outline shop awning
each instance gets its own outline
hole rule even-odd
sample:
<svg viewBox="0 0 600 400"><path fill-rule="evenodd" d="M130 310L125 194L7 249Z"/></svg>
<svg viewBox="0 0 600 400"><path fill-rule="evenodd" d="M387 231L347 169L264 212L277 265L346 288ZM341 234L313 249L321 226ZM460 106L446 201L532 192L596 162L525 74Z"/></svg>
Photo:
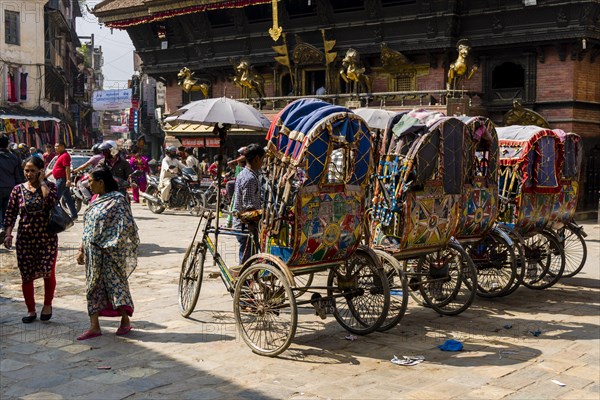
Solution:
<svg viewBox="0 0 600 400"><path fill-rule="evenodd" d="M43 109L31 110L20 107L0 107L0 119L22 120L37 121L47 121L62 122L61 120L48 114Z"/></svg>
<svg viewBox="0 0 600 400"><path fill-rule="evenodd" d="M214 126L210 126L195 124L180 124L173 126L165 126L163 129L167 135L186 137L186 136L195 137L201 136L206 137L217 137L213 133ZM252 129L232 128L226 133L231 136L264 134L264 132L260 132Z"/></svg>

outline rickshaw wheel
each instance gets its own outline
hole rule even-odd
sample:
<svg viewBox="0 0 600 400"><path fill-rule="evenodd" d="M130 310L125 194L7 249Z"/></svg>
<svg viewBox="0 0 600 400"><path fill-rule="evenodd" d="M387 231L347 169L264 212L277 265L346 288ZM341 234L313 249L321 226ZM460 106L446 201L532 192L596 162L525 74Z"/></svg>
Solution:
<svg viewBox="0 0 600 400"><path fill-rule="evenodd" d="M239 330L245 343L257 354L272 357L276 356L287 349L295 335L297 324L297 308L295 298L285 275L277 268L271 265L262 263L252 265L242 272L235 286L234 299L234 311Z"/></svg>
<svg viewBox="0 0 600 400"><path fill-rule="evenodd" d="M188 317L193 311L197 303L201 287L202 281L206 249L200 242L190 243L191 249L183 261L180 273L178 295L179 293L179 306L180 312L183 317Z"/></svg>
<svg viewBox="0 0 600 400"><path fill-rule="evenodd" d="M498 225L498 228L502 229L511 239L513 242L517 265L517 275L512 285L506 292L501 295L503 297L507 296L515 292L523 282L527 264L526 257L526 252L525 248L523 244L524 239L517 232L502 225Z"/></svg>
<svg viewBox="0 0 600 400"><path fill-rule="evenodd" d="M328 290L328 296L332 296L341 292L344 296L333 299L333 315L340 325L353 334L363 335L368 334L378 329L386 319L390 303L390 297L388 281L376 255L372 254L367 250L359 248L346 262L330 269L327 282Z"/></svg>
<svg viewBox="0 0 600 400"><path fill-rule="evenodd" d="M578 230L566 225L557 232L557 235L561 238L561 242L565 256L565 268L562 277L572 277L578 274L584 266L587 258L587 247L582 234Z"/></svg>
<svg viewBox="0 0 600 400"><path fill-rule="evenodd" d="M420 285L420 291L426 304L442 315L457 315L469 308L475 296L477 285L477 274L472 260L459 243L450 242L445 249L421 257L419 261L418 274L421 280Z"/></svg>
<svg viewBox="0 0 600 400"><path fill-rule="evenodd" d="M492 231L479 242L468 245L466 249L472 259L477 271L477 293L480 297L489 298L502 296L511 289L513 283L518 277L518 267L517 258L514 250L502 236Z"/></svg>
<svg viewBox="0 0 600 400"><path fill-rule="evenodd" d="M526 287L539 290L548 288L554 285L562 276L565 265L565 256L561 246L557 239L551 234L543 231L537 233L531 237L526 239L526 271L523 282Z"/></svg>
<svg viewBox="0 0 600 400"><path fill-rule="evenodd" d="M409 294L408 286L406 276L399 261L392 256L382 251L374 250L382 264L387 278L390 289L390 304L387 316L383 324L377 330L384 331L391 329L399 323L403 317L406 311L408 302Z"/></svg>
<svg viewBox="0 0 600 400"><path fill-rule="evenodd" d="M306 274L298 275L294 276L296 287L304 287L307 289L295 289L294 291L294 295L297 299L298 298L305 294L312 283L314 278L314 273L308 273L310 274Z"/></svg>

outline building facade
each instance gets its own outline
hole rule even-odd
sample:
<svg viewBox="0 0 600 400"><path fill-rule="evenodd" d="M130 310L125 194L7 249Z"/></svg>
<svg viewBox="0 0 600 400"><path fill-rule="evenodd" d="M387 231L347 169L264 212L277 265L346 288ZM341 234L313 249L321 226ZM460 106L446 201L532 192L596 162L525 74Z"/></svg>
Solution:
<svg viewBox="0 0 600 400"><path fill-rule="evenodd" d="M14 141L22 142L32 146L39 146L64 139L68 146L87 146L91 143L90 130L91 118L87 116L90 110L86 92L90 87L86 85L87 77L84 66L84 57L78 50L82 46L76 32L76 18L82 16L79 2L67 0L15 0L0 3L1 18L4 22L0 31L0 119L2 123L1 131L10 135ZM83 79L81 87L76 84Z"/></svg>
<svg viewBox="0 0 600 400"><path fill-rule="evenodd" d="M249 98L266 113L275 113L293 97L319 94L333 102L362 106L381 106L397 110L422 106L442 107L449 113L483 114L501 126L505 114L517 106L535 112L555 128L576 132L584 137L588 159L600 146L600 4L597 0L312 0L308 1L234 0L170 1L158 0L104 0L93 11L106 26L127 30L142 61L143 72L166 83L164 112L168 114L187 102L204 97L202 90L184 92L178 74L187 66L196 85L205 85L208 97ZM584 174L591 203L597 202L600 178ZM461 80L448 78L461 62L464 66ZM359 83L346 82L350 72L360 76ZM269 34L279 26L281 30L279 37Z"/></svg>

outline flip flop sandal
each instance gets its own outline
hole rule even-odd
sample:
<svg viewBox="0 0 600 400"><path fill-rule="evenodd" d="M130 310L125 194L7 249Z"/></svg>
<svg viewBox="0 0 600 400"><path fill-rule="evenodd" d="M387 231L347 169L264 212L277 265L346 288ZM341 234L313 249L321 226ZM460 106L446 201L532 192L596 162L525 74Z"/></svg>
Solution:
<svg viewBox="0 0 600 400"><path fill-rule="evenodd" d="M131 324L130 326L124 326L126 327L121 326L117 329L116 334L118 336L124 336L128 334L132 329L132 328Z"/></svg>
<svg viewBox="0 0 600 400"><path fill-rule="evenodd" d="M89 339L97 337L102 336L102 334L101 332L97 333L86 331L81 335L77 337L77 340L81 340L80 341Z"/></svg>

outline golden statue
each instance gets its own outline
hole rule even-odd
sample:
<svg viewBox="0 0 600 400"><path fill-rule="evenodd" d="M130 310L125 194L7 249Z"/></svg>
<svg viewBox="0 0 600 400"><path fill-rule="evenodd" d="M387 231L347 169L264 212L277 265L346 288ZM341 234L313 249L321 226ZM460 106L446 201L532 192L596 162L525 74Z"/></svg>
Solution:
<svg viewBox="0 0 600 400"><path fill-rule="evenodd" d="M541 128L550 129L548 122L538 113L530 109L523 107L521 103L517 99L513 99L513 108L506 113L503 118L503 126L516 125L533 125L541 127Z"/></svg>
<svg viewBox="0 0 600 400"><path fill-rule="evenodd" d="M466 80L470 80L479 67L474 63L469 70L468 60L471 47L468 39L460 39L457 44L458 57L450 66L448 73L447 90L456 90L457 83L466 75Z"/></svg>
<svg viewBox="0 0 600 400"><path fill-rule="evenodd" d="M194 91L199 91L203 93L204 98L208 98L208 93L209 85L202 83L198 83L198 78L194 78L194 73L190 71L189 67L183 67L179 72L177 76L178 80L178 85L182 86L182 90L187 93Z"/></svg>
<svg viewBox="0 0 600 400"><path fill-rule="evenodd" d="M346 83L353 82L355 90L358 93L360 89L359 85L363 85L367 93L371 93L371 80L365 73L365 69L360 60L360 55L357 50L350 48L342 61L342 69L339 71L342 78Z"/></svg>
<svg viewBox="0 0 600 400"><path fill-rule="evenodd" d="M234 84L235 84L242 88L246 88L254 91L258 94L259 98L265 97L264 86L264 81L263 77L255 73L249 63L247 59L241 59L238 63L234 63L234 68L236 75L233 79Z"/></svg>

